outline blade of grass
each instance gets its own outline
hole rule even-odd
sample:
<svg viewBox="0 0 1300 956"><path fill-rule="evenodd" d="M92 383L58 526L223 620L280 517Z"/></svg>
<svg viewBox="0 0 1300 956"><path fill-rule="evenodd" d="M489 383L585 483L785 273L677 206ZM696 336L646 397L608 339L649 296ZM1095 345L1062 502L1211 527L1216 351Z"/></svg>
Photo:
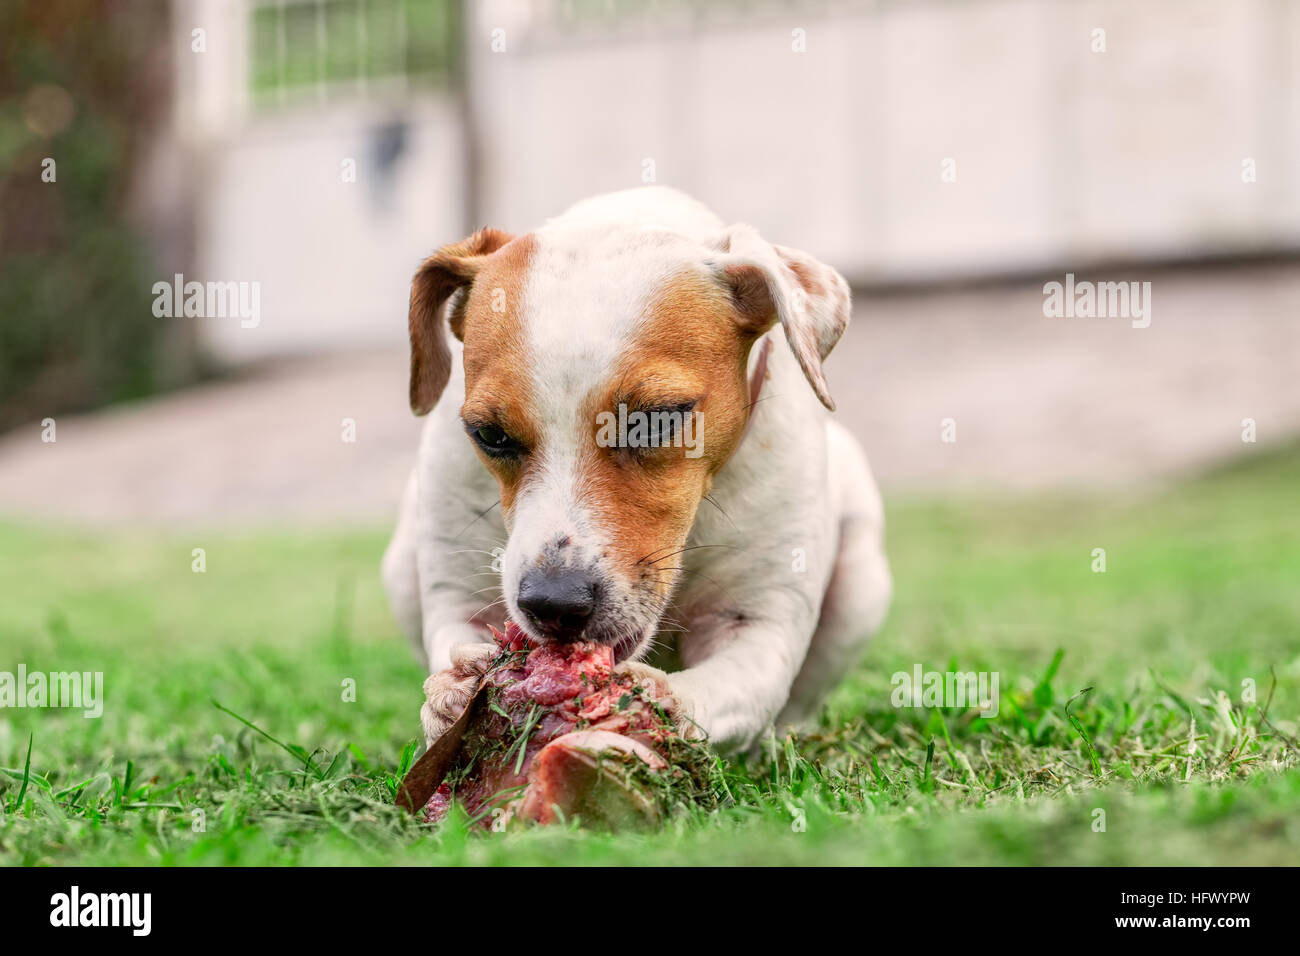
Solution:
<svg viewBox="0 0 1300 956"><path fill-rule="evenodd" d="M216 708L231 716L272 742L303 763L305 769L320 777L320 771L312 766L311 757L302 747L284 743L263 729L223 705L215 699L210 700Z"/></svg>
<svg viewBox="0 0 1300 956"><path fill-rule="evenodd" d="M1094 775L1098 777L1104 776L1099 757L1088 735L1079 719L1069 712L1070 704L1080 697L1089 694L1094 688L1088 687L1073 695L1065 704L1065 713L1068 720L1083 741L1088 754Z"/></svg>
<svg viewBox="0 0 1300 956"><path fill-rule="evenodd" d="M29 743L26 756L23 779L14 809L15 812L20 811L27 791L30 778L31 759L34 737L34 733L29 734Z"/></svg>

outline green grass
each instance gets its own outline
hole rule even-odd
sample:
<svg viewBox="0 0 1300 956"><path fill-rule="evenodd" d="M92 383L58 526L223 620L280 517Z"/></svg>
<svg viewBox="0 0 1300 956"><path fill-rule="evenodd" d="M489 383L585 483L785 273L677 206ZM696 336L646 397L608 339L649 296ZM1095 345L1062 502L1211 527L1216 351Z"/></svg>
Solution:
<svg viewBox="0 0 1300 956"><path fill-rule="evenodd" d="M0 524L0 670L102 670L106 702L101 720L61 710L0 710L0 860L24 864L539 863L976 863L1265 864L1300 863L1300 773L1294 741L1300 734L1300 449L1259 457L1186 483L1090 497L981 497L892 501L888 536L898 592L888 624L828 704L820 733L772 741L761 756L726 764L724 809L676 818L658 834L613 836L560 827L481 834L454 817L437 827L419 826L391 807L394 788L413 753L422 676L386 613L376 574L384 533L259 533L245 536L90 533ZM962 709L894 709L890 675L919 663L929 670L986 670L1000 674L1001 710L989 720ZM191 548L206 549L207 573L191 573ZM1092 549L1106 548L1107 573L1092 573Z"/></svg>

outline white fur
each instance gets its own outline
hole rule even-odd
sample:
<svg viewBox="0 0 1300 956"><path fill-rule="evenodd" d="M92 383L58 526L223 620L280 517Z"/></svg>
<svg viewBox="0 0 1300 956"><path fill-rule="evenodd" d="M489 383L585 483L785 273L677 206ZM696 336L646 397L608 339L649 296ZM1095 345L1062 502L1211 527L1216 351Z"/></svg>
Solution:
<svg viewBox="0 0 1300 956"><path fill-rule="evenodd" d="M720 749L748 747L772 723L801 722L814 715L823 695L853 662L884 617L891 595L879 496L857 441L828 417L778 326L766 334L773 342L766 381L746 438L717 475L686 545L712 545L679 555L684 572L660 629L658 609L624 608L630 625L660 636L659 659L675 656L682 668L666 678L673 695ZM575 562L603 551L606 533L588 511L574 477L580 444L591 431L576 420L577 401L605 380L643 318L648 297L683 266L701 268L726 225L697 202L672 190L654 186L585 200L536 231L536 249L523 292L536 418L545 428L547 456L518 498L509 534L500 511L496 483L479 462L457 416L465 395L462 362L454 349L452 378L425 425L415 471L384 564L384 578L396 616L433 672L450 667L452 645L483 639L482 623L501 625L513 602L521 568L558 535L571 538ZM837 291L844 281L827 269Z"/></svg>

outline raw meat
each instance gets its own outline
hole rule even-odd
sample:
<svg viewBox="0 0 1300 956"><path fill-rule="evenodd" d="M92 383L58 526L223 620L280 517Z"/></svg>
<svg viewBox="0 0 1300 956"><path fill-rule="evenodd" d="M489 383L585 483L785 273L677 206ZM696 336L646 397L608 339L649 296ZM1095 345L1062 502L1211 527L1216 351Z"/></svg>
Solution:
<svg viewBox="0 0 1300 956"><path fill-rule="evenodd" d="M512 622L503 633L493 631L499 650L461 719L430 748L405 781L398 801L430 821L441 819L453 801L460 803L477 823L502 825L515 818L547 823L579 817L584 823L617 828L653 824L677 805L710 801L708 777L714 763L703 743L684 740L644 687L613 675L613 652L608 646L591 643L534 643Z"/></svg>

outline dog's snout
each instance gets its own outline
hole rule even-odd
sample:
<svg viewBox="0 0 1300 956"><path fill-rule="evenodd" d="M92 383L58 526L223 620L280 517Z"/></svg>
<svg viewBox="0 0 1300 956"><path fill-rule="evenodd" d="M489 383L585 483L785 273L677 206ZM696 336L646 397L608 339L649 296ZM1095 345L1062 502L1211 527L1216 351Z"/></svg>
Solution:
<svg viewBox="0 0 1300 956"><path fill-rule="evenodd" d="M592 574L584 570L571 568L539 569L528 570L522 577L517 597L518 606L536 628L548 636L563 639L578 639L596 607L597 583Z"/></svg>

